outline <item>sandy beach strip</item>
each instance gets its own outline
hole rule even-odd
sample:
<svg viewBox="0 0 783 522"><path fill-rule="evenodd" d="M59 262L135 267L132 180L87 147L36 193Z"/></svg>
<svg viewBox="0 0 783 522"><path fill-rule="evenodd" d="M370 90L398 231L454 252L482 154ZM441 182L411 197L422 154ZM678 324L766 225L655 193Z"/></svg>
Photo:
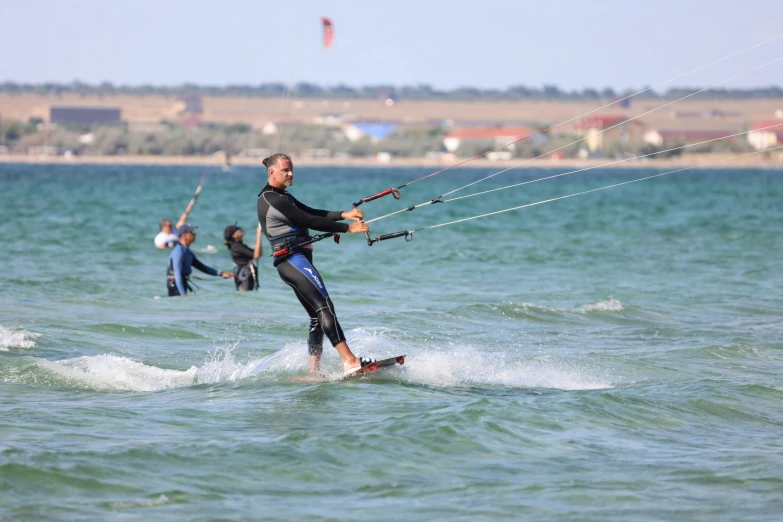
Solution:
<svg viewBox="0 0 783 522"><path fill-rule="evenodd" d="M545 158L533 160L520 158L508 161L490 161L483 159L476 159L459 166L459 168L480 168L501 170L512 167L520 169L529 168L572 168L576 169L590 167L613 168L679 168L708 165L712 168L783 168L783 152L775 151L768 153L760 153L733 160L737 155L719 153L686 155L678 158L654 159L634 159L620 162L616 159L608 158L554 160ZM159 156L155 155L111 156L37 156L8 154L0 156L0 163L94 165L169 165L224 167L213 158L206 156ZM448 163L429 158L393 158L387 162L380 162L373 158L300 158L293 156L296 166L388 167L431 168L438 170L454 165L456 161ZM238 158L231 158L231 166L249 166L263 168L260 158Z"/></svg>

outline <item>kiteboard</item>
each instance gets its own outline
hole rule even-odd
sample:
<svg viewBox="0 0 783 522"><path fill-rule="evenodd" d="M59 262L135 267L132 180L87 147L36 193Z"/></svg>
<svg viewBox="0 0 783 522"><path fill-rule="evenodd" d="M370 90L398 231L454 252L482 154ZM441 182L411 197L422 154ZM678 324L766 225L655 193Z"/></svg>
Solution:
<svg viewBox="0 0 783 522"><path fill-rule="evenodd" d="M373 362L359 369L344 376L344 378L349 378L361 375L367 375L378 372L382 368L389 368L395 365L403 365L405 361L405 355L402 355L393 357Z"/></svg>

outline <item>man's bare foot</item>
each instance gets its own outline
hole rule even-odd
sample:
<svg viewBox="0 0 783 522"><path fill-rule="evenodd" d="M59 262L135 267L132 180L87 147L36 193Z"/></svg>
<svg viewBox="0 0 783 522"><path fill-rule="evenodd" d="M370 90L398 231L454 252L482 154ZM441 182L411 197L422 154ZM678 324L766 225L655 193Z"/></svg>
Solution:
<svg viewBox="0 0 783 522"><path fill-rule="evenodd" d="M343 362L344 370L344 375L347 375L353 373L376 360L368 358L362 357L354 357L353 363L349 363Z"/></svg>
<svg viewBox="0 0 783 522"><path fill-rule="evenodd" d="M356 367L361 367L361 362L359 357L353 356L343 360L343 366L345 372Z"/></svg>

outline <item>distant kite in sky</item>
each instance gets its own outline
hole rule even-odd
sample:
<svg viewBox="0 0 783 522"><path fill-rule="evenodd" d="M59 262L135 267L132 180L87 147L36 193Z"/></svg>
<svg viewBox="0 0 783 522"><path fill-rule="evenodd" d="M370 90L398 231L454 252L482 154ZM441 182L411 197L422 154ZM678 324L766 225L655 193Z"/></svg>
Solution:
<svg viewBox="0 0 783 522"><path fill-rule="evenodd" d="M322 24L323 28L323 44L324 48L329 48L332 44L334 37L334 28L331 20L325 17L321 17Z"/></svg>

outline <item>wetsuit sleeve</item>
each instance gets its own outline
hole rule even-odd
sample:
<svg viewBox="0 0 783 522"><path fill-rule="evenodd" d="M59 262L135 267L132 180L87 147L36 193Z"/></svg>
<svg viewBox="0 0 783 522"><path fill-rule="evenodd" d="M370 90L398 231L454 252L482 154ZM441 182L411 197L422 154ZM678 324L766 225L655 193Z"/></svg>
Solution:
<svg viewBox="0 0 783 522"><path fill-rule="evenodd" d="M272 193L266 193L264 196L268 204L284 215L297 227L308 228L324 232L333 232L344 233L348 231L348 223L336 222L335 217L341 220L341 212L329 212L321 210L312 209L296 201L296 205L292 203L285 198Z"/></svg>
<svg viewBox="0 0 783 522"><path fill-rule="evenodd" d="M242 243L236 243L232 245L232 254L238 254L242 256L246 257L251 260L253 260L254 250Z"/></svg>
<svg viewBox="0 0 783 522"><path fill-rule="evenodd" d="M324 217L332 221L342 221L342 211L329 211L317 209L314 209L302 203L295 198L291 198L294 200L294 203L297 207L305 212L314 216Z"/></svg>
<svg viewBox="0 0 783 522"><path fill-rule="evenodd" d="M183 257L183 249L179 248L175 248L171 254L171 259L173 268L175 284L181 296L187 294L182 271Z"/></svg>
<svg viewBox="0 0 783 522"><path fill-rule="evenodd" d="M204 264L197 259L194 254L191 265L201 271L210 275L216 276L221 274L218 271Z"/></svg>

